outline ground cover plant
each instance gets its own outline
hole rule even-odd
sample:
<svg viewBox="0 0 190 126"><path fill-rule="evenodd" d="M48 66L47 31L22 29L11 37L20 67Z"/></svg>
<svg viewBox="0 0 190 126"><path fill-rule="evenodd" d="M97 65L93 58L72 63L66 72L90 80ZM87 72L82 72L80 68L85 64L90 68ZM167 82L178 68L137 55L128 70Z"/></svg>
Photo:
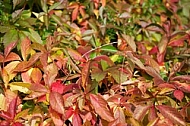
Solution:
<svg viewBox="0 0 190 126"><path fill-rule="evenodd" d="M0 126L90 126L186 126L190 125L190 37L190 0L79 0L0 0L0 110Z"/></svg>

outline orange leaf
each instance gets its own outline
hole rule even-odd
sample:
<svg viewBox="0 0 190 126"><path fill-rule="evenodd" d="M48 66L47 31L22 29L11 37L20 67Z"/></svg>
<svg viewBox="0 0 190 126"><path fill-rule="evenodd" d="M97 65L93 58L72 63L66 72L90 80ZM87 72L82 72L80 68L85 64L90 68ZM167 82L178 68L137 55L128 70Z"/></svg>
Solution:
<svg viewBox="0 0 190 126"><path fill-rule="evenodd" d="M139 121L141 121L144 117L146 114L146 113L150 107L151 106L145 105L139 105L135 108L134 115L133 114L134 118L138 120Z"/></svg>
<svg viewBox="0 0 190 126"><path fill-rule="evenodd" d="M56 92L51 92L49 97L50 103L50 104L52 108L53 109L57 112L64 115L65 114L64 103L62 95Z"/></svg>
<svg viewBox="0 0 190 126"><path fill-rule="evenodd" d="M79 6L75 6L77 7L73 10L72 15L72 21L76 20L79 13Z"/></svg>
<svg viewBox="0 0 190 126"><path fill-rule="evenodd" d="M0 55L0 62L3 62L4 61L4 57L1 53Z"/></svg>
<svg viewBox="0 0 190 126"><path fill-rule="evenodd" d="M39 68L33 68L31 75L31 79L36 83L40 83L40 82L42 78L42 74Z"/></svg>
<svg viewBox="0 0 190 126"><path fill-rule="evenodd" d="M63 120L61 118L60 114L55 111L50 107L49 110L50 115L53 121L56 126L63 126L64 124Z"/></svg>
<svg viewBox="0 0 190 126"><path fill-rule="evenodd" d="M90 94L90 99L91 103L93 106L97 114L103 119L109 122L113 121L114 120L113 113L108 109L110 108L107 108L108 103L107 105L107 103L101 95L98 95Z"/></svg>
<svg viewBox="0 0 190 126"><path fill-rule="evenodd" d="M4 54L5 57L7 57L11 50L16 46L17 42L17 41L10 43L9 45L5 47Z"/></svg>
<svg viewBox="0 0 190 126"><path fill-rule="evenodd" d="M6 62L16 60L21 60L19 55L13 52L10 52L6 58L5 57L4 62Z"/></svg>
<svg viewBox="0 0 190 126"><path fill-rule="evenodd" d="M21 54L23 59L26 60L27 55L28 55L31 43L29 39L27 37L21 41L21 46L20 44L21 50Z"/></svg>

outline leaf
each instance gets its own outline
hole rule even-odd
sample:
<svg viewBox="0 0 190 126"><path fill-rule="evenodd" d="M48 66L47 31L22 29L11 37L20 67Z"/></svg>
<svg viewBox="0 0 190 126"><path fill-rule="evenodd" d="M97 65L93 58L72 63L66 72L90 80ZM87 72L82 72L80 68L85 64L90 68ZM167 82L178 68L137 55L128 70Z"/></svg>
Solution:
<svg viewBox="0 0 190 126"><path fill-rule="evenodd" d="M111 69L106 70L111 73L111 75L117 83L121 83L125 82L128 78L128 75L121 70L117 69L115 69L109 68Z"/></svg>
<svg viewBox="0 0 190 126"><path fill-rule="evenodd" d="M22 0L14 0L13 3L13 9L16 9L14 8L22 2Z"/></svg>
<svg viewBox="0 0 190 126"><path fill-rule="evenodd" d="M1 53L0 56L0 62L4 62L4 57Z"/></svg>
<svg viewBox="0 0 190 126"><path fill-rule="evenodd" d="M175 90L173 93L174 97L180 101L182 101L182 100L184 97L184 93L180 90Z"/></svg>
<svg viewBox="0 0 190 126"><path fill-rule="evenodd" d="M102 51L113 53L116 53L118 51L114 46L110 45L105 45L107 46L103 46L99 49Z"/></svg>
<svg viewBox="0 0 190 126"><path fill-rule="evenodd" d="M42 44L37 43L33 43L31 46L33 49L44 52L47 52L45 48Z"/></svg>
<svg viewBox="0 0 190 126"><path fill-rule="evenodd" d="M48 65L44 71L45 72L44 77L43 77L46 84L50 86L51 86L51 85L54 81L56 77L58 74L58 69L56 65L52 63Z"/></svg>
<svg viewBox="0 0 190 126"><path fill-rule="evenodd" d="M53 121L56 126L63 126L64 124L63 120L61 118L60 114L55 111L50 107L49 110L50 115Z"/></svg>
<svg viewBox="0 0 190 126"><path fill-rule="evenodd" d="M182 83L178 81L173 81L175 82L172 82L177 88L184 92L189 93L190 93L190 85L186 83Z"/></svg>
<svg viewBox="0 0 190 126"><path fill-rule="evenodd" d="M114 119L112 112L107 108L107 104L108 105L106 101L105 101L101 95L98 95L90 94L90 98L91 104L92 104L94 108L96 113L103 119L109 122L113 121Z"/></svg>
<svg viewBox="0 0 190 126"><path fill-rule="evenodd" d="M81 72L82 76L81 74L82 80L82 87L85 89L88 83L89 76L90 66L91 62L89 61L86 63L85 63L82 69L82 74Z"/></svg>
<svg viewBox="0 0 190 126"><path fill-rule="evenodd" d="M3 41L5 48L11 43L13 42L17 42L18 40L18 31L14 30L16 29L12 29L8 31L3 37ZM9 52L6 52L6 56L8 53ZM8 49L10 52L10 47ZM12 45L11 49L13 47Z"/></svg>
<svg viewBox="0 0 190 126"><path fill-rule="evenodd" d="M27 31L23 31L23 35L24 33L28 38L29 36L29 39L33 42L40 43L38 44L43 44L43 41L42 41L40 36L37 32L30 28L29 27L29 32Z"/></svg>
<svg viewBox="0 0 190 126"><path fill-rule="evenodd" d="M10 102L9 106L8 111L12 119L14 118L16 114L17 102L18 97L15 98Z"/></svg>
<svg viewBox="0 0 190 126"><path fill-rule="evenodd" d="M31 75L30 75L32 80L36 83L40 83L40 82L42 78L42 73L40 69L38 68L33 68Z"/></svg>
<svg viewBox="0 0 190 126"><path fill-rule="evenodd" d="M167 39L166 35L164 35L161 40L159 44L158 45L158 49L160 54L164 53L166 50L166 49L168 42L168 37Z"/></svg>
<svg viewBox="0 0 190 126"><path fill-rule="evenodd" d="M65 90L65 85L62 84L61 81L57 80L57 81L51 84L51 90L52 92L56 92L62 94L63 94L64 88Z"/></svg>
<svg viewBox="0 0 190 126"><path fill-rule="evenodd" d="M146 115L148 110L150 107L151 106L145 105L139 105L135 108L133 116L136 120L141 121L142 121L145 116Z"/></svg>
<svg viewBox="0 0 190 126"><path fill-rule="evenodd" d="M1 92L0 94L0 104L1 102L0 106L0 110L6 110L6 98Z"/></svg>
<svg viewBox="0 0 190 126"><path fill-rule="evenodd" d="M8 26L0 26L0 33L5 33L9 31L10 29L10 27Z"/></svg>
<svg viewBox="0 0 190 126"><path fill-rule="evenodd" d="M101 55L96 57L92 60L99 61L103 60L106 61L109 66L113 66L114 64L114 63L108 56L104 55Z"/></svg>
<svg viewBox="0 0 190 126"><path fill-rule="evenodd" d="M117 119L117 123L125 123L126 118L125 117L124 111L121 107L117 107L114 112L114 118Z"/></svg>
<svg viewBox="0 0 190 126"><path fill-rule="evenodd" d="M49 99L50 101L50 105L52 108L53 109L57 112L64 115L65 114L64 103L62 95L56 92L50 92Z"/></svg>
<svg viewBox="0 0 190 126"><path fill-rule="evenodd" d="M147 73L153 77L154 77L154 83L157 85L163 83L164 83L164 81L156 70L151 67L147 66L145 68L147 69L145 69Z"/></svg>
<svg viewBox="0 0 190 126"><path fill-rule="evenodd" d="M4 71L5 69L8 75L8 79L9 81L13 79L17 74L18 73L13 72L15 68L20 62L18 61L13 61L9 63L4 67Z"/></svg>
<svg viewBox="0 0 190 126"><path fill-rule="evenodd" d="M67 50L69 54L71 57L72 58L78 61L85 62L86 61L79 52L76 51L70 48L67 48Z"/></svg>
<svg viewBox="0 0 190 126"><path fill-rule="evenodd" d="M190 81L190 75L179 75L181 76L176 76L171 78L171 80L175 81L178 80Z"/></svg>
<svg viewBox="0 0 190 126"><path fill-rule="evenodd" d="M29 88L31 84L29 83L17 82L13 82L9 84L11 91L17 91L17 90L21 92L26 94L30 92Z"/></svg>
<svg viewBox="0 0 190 126"><path fill-rule="evenodd" d="M122 35L122 36L125 40L129 46L130 46L134 53L135 51L136 53L136 45L133 37L123 34Z"/></svg>
<svg viewBox="0 0 190 126"><path fill-rule="evenodd" d="M7 62L17 60L21 60L20 56L17 54L13 52L10 52L8 56L4 59L4 62Z"/></svg>
<svg viewBox="0 0 190 126"><path fill-rule="evenodd" d="M82 121L78 113L74 112L76 113L73 114L72 121L73 126L82 126Z"/></svg>
<svg viewBox="0 0 190 126"><path fill-rule="evenodd" d="M150 122L155 120L156 118L157 120L157 112L155 108L155 106L152 106L149 108L148 119Z"/></svg>
<svg viewBox="0 0 190 126"><path fill-rule="evenodd" d="M157 105L156 107L164 117L169 119L169 120L175 124L182 125L182 126L186 126L186 124L182 116L181 115L176 109L166 105Z"/></svg>
<svg viewBox="0 0 190 126"><path fill-rule="evenodd" d="M29 53L31 43L29 39L28 38L27 36L26 38L24 38L21 42L21 46L20 44L21 50L21 54L24 61L26 61L27 56Z"/></svg>
<svg viewBox="0 0 190 126"><path fill-rule="evenodd" d="M15 47L17 43L17 41L16 41L9 43L5 48L4 53L5 59L7 57L12 49L15 48Z"/></svg>
<svg viewBox="0 0 190 126"><path fill-rule="evenodd" d="M99 69L93 69L91 75L92 79L94 79L98 82L102 81L104 79L107 74L107 72L105 72Z"/></svg>
<svg viewBox="0 0 190 126"><path fill-rule="evenodd" d="M15 67L14 72L21 72L26 71L29 67L28 62L27 61L23 61L21 62Z"/></svg>

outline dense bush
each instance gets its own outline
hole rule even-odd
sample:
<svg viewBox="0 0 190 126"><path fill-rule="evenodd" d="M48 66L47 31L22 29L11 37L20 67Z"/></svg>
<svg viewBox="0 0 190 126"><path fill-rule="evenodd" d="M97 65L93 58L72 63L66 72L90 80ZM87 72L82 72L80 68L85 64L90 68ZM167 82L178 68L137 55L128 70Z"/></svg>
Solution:
<svg viewBox="0 0 190 126"><path fill-rule="evenodd" d="M190 124L190 47L190 13L189 0L110 0L16 0L0 0L0 104L0 126L32 126L36 125L43 126L72 126L160 126L173 126L180 125L185 126Z"/></svg>

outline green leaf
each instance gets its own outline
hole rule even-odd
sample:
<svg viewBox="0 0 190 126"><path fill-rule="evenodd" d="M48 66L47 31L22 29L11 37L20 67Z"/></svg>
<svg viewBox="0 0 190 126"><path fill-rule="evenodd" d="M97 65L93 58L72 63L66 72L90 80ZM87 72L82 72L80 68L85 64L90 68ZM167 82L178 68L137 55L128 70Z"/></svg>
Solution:
<svg viewBox="0 0 190 126"><path fill-rule="evenodd" d="M0 26L0 33L5 33L9 31L10 29L10 27L6 26Z"/></svg>
<svg viewBox="0 0 190 126"><path fill-rule="evenodd" d="M5 47L12 42L17 41L18 41L18 31L14 29L9 30L6 34L5 34L3 38L3 42Z"/></svg>
<svg viewBox="0 0 190 126"><path fill-rule="evenodd" d="M110 45L105 45L107 46L103 46L99 49L101 49L101 51L111 52L112 53L116 53L117 51L117 50L114 46Z"/></svg>
<svg viewBox="0 0 190 126"><path fill-rule="evenodd" d="M30 83L18 82L13 82L9 84L11 91L19 91L27 94L28 93L30 92L29 88L31 84Z"/></svg>
<svg viewBox="0 0 190 126"><path fill-rule="evenodd" d="M29 28L29 32L27 31L23 31L24 34L29 37L30 40L37 43L42 44L43 44L43 40L42 42L40 35L39 36L38 32L34 31L33 29Z"/></svg>

